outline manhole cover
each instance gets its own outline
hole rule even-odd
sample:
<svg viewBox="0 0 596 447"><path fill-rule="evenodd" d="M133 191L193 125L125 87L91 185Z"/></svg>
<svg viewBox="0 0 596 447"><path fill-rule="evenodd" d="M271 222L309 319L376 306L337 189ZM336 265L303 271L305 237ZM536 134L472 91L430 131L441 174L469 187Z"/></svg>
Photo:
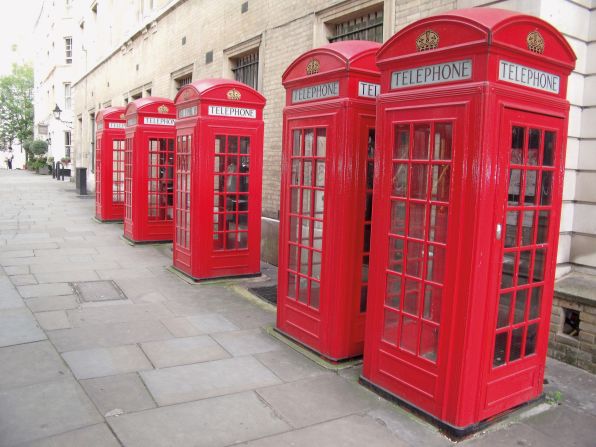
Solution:
<svg viewBox="0 0 596 447"><path fill-rule="evenodd" d="M83 301L90 302L117 300L123 300L127 298L117 285L113 281L107 280L101 281L77 282L72 284L77 294Z"/></svg>
<svg viewBox="0 0 596 447"><path fill-rule="evenodd" d="M266 301L276 305L277 301L277 286L263 286L265 287L260 287L248 288L253 293Z"/></svg>

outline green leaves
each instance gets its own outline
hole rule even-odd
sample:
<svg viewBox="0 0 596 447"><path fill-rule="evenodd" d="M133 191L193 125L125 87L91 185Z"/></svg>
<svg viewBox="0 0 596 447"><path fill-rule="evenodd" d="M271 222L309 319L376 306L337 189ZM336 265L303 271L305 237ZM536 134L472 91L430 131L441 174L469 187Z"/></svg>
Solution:
<svg viewBox="0 0 596 447"><path fill-rule="evenodd" d="M0 147L6 148L16 142L22 143L33 138L33 68L29 65L18 65L14 64L10 75L0 77Z"/></svg>

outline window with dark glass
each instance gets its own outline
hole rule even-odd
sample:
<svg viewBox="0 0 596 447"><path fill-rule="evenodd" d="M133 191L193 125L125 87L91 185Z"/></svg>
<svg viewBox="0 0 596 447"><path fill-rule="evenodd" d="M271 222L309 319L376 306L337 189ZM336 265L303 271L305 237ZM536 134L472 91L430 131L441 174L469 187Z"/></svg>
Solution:
<svg viewBox="0 0 596 447"><path fill-rule="evenodd" d="M365 40L383 43L383 10L376 11L367 13L359 17L353 18L337 23L333 23L331 26L333 29L332 35L328 37L330 43L339 41L350 40Z"/></svg>
<svg viewBox="0 0 596 447"><path fill-rule="evenodd" d="M259 54L258 49L256 49L252 52L236 58L233 60L234 66L232 70L235 80L243 83L255 89L258 89L258 76Z"/></svg>
<svg viewBox="0 0 596 447"><path fill-rule="evenodd" d="M65 60L66 64L72 64L72 37L65 37Z"/></svg>

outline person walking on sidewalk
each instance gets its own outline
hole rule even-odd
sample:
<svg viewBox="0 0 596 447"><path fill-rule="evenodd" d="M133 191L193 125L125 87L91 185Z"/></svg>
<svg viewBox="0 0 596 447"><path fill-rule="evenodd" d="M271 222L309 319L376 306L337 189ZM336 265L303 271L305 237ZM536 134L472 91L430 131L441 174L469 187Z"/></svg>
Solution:
<svg viewBox="0 0 596 447"><path fill-rule="evenodd" d="M12 165L14 156L13 151L11 146L9 149L9 150L6 160L7 166L9 170L12 170Z"/></svg>

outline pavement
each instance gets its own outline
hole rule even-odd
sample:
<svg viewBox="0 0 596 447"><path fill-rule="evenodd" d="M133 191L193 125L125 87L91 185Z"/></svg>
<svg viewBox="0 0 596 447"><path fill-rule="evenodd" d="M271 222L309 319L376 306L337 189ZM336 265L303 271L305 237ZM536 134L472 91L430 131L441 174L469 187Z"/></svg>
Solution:
<svg viewBox="0 0 596 447"><path fill-rule="evenodd" d="M275 320L274 307L247 294L245 287L274 282L274 269L264 264L265 278L192 285L166 269L171 265L171 245L130 245L121 238L122 225L94 222L94 198L76 196L73 184L26 172L1 170L0 179L0 446L82 446L86 447L137 446L372 446L446 446L454 444L434 427L359 385L359 364L338 370L327 369L266 333ZM464 446L596 446L596 376L549 358L547 365L546 402L515 412L501 422L457 444Z"/></svg>

